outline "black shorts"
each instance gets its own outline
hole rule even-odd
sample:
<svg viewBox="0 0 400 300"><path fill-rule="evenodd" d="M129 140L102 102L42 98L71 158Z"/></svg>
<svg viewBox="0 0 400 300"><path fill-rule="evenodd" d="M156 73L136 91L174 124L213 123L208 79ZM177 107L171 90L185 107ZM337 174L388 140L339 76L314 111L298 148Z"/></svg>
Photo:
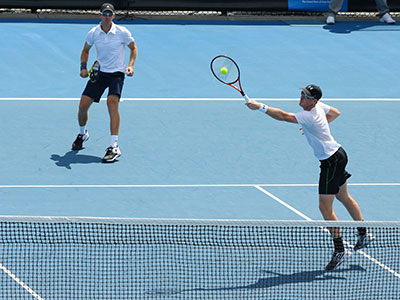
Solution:
<svg viewBox="0 0 400 300"><path fill-rule="evenodd" d="M124 82L125 74L121 72L109 73L100 72L96 82L93 83L89 80L82 94L87 96L93 99L93 101L98 103L106 88L109 88L108 95L117 95L121 97L122 90Z"/></svg>
<svg viewBox="0 0 400 300"><path fill-rule="evenodd" d="M320 169L319 190L319 194L337 194L339 191L339 187L342 186L350 176L352 175L345 170L348 161L347 154L341 146L332 156L325 160L321 160Z"/></svg>

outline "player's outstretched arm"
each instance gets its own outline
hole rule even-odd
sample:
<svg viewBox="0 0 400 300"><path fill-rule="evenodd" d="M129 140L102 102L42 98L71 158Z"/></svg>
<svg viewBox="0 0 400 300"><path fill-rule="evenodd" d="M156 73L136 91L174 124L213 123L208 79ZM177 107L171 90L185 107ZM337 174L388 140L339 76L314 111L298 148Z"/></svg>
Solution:
<svg viewBox="0 0 400 300"><path fill-rule="evenodd" d="M273 118L280 121L284 121L292 123L297 123L297 119L296 119L294 114L286 112L278 108L275 108L262 103L260 103L254 100L250 100L250 101L246 103L246 105L249 109L254 110L259 110L263 112Z"/></svg>

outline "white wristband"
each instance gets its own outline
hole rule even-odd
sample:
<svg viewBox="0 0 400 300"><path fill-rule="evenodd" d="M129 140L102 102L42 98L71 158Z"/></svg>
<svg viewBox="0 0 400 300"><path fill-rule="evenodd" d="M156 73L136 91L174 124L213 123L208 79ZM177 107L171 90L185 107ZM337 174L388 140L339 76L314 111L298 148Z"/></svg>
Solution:
<svg viewBox="0 0 400 300"><path fill-rule="evenodd" d="M269 106L265 104L261 104L260 109L259 107L259 111L264 112L262 113L267 113L268 107Z"/></svg>

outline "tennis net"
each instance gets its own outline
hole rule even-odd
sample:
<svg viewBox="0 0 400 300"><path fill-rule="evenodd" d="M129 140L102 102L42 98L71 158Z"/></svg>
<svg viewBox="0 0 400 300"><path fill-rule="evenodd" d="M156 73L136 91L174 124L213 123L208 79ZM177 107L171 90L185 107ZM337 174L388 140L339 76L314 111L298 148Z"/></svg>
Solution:
<svg viewBox="0 0 400 300"><path fill-rule="evenodd" d="M0 299L47 299L91 300L96 299L175 299L179 300L198 299L355 299L400 299L400 222L340 222L216 220L148 219L71 218L67 217L9 217L0 217ZM333 242L327 228L339 226L347 249L351 250L357 239L357 227L363 225L374 238L369 247L355 252L335 270L329 272L324 269L333 251Z"/></svg>

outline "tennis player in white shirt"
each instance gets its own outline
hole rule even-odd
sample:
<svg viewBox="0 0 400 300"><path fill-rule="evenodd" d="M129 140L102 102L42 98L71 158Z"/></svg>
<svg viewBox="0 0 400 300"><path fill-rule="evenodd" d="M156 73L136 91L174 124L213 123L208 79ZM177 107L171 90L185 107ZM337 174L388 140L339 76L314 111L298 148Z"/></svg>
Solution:
<svg viewBox="0 0 400 300"><path fill-rule="evenodd" d="M345 169L348 161L346 153L339 143L335 141L330 131L329 123L336 119L340 114L339 110L333 107L327 105L319 101L322 96L322 92L319 86L311 84L302 89L299 105L304 109L297 113L289 113L277 108L271 107L265 104L251 100L246 104L249 109L258 110L277 120L300 124L309 144L312 148L316 157L320 160L319 197L319 207L324 219L332 221L337 221L338 219L333 209L333 202L335 197L343 204L351 216L356 221L362 221L363 219L360 209L357 203L349 194L346 181L351 175ZM351 252L344 248L343 241L339 228L331 228L331 233L334 243L335 250L333 254L332 259L326 267L326 270L333 270L343 262L345 258L351 255ZM355 251L367 246L372 238L366 231L365 227L358 227L358 239L354 249Z"/></svg>
<svg viewBox="0 0 400 300"><path fill-rule="evenodd" d="M78 135L72 145L72 150L78 150L83 149L83 143L89 139L89 134L86 128L88 117L88 110L93 102L98 103L104 91L108 88L107 103L110 119L110 127L111 135L110 146L106 149L106 153L102 159L103 162L114 162L121 154L118 144L118 139L120 123L119 108L119 103L124 83L125 74L128 76L133 76L134 72L133 68L137 54L137 49L135 41L128 29L113 23L115 16L115 10L113 5L109 3L104 3L101 7L101 11L100 16L101 20L100 24L91 29L87 35L85 44L81 54L81 59L80 76L84 78L88 76L87 64L89 56L89 51L93 45L96 51L96 58L100 63L100 71L98 77L95 82L89 80L82 94L79 106L78 119L80 130ZM128 66L125 66L125 50L127 46L130 50Z"/></svg>

